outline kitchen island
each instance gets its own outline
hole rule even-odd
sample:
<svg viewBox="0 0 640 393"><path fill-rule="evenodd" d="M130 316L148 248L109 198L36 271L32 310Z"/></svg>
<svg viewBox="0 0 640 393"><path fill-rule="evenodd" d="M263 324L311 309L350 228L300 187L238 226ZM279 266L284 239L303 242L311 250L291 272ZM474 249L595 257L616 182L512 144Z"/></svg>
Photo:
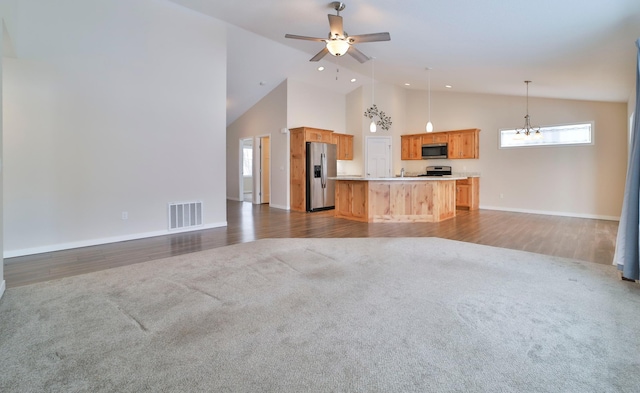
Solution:
<svg viewBox="0 0 640 393"><path fill-rule="evenodd" d="M333 178L336 182L335 217L366 222L437 222L455 217L456 211L456 180L466 179L466 177L450 176L428 177L417 177L372 178L360 177L337 177Z"/></svg>

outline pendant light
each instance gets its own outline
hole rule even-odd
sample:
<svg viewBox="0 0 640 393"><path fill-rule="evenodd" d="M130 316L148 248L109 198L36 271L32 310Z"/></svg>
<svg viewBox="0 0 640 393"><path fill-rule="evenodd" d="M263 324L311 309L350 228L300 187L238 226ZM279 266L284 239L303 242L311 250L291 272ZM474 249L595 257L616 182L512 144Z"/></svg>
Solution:
<svg viewBox="0 0 640 393"><path fill-rule="evenodd" d="M523 128L517 129L514 138L518 140L525 139L531 139L532 135L536 139L542 139L542 134L540 131L540 127L534 126L532 127L530 123L530 117L528 111L528 88L530 81L524 81L526 85L526 108L525 123Z"/></svg>
<svg viewBox="0 0 640 393"><path fill-rule="evenodd" d="M372 64L372 107L375 103L375 87L374 66L374 59L373 57L371 58ZM377 126L374 118L373 120L373 117L369 126L369 129L371 133L375 133L377 130Z"/></svg>
<svg viewBox="0 0 640 393"><path fill-rule="evenodd" d="M433 125L430 120L431 116L430 115L431 89L430 74L431 68L427 66L428 78L428 121L426 125L426 132L428 133L433 132Z"/></svg>

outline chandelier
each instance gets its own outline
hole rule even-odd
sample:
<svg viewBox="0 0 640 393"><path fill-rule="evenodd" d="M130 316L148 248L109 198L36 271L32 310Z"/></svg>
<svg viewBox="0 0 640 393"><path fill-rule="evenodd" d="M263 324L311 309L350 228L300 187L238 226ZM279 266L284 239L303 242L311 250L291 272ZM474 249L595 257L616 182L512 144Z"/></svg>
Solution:
<svg viewBox="0 0 640 393"><path fill-rule="evenodd" d="M528 112L528 105L529 101L528 96L528 88L530 81L524 81L526 84L526 108L525 123L523 128L516 129L515 139L530 139L532 136L537 139L542 139L542 134L539 126L531 126L530 121L530 116Z"/></svg>

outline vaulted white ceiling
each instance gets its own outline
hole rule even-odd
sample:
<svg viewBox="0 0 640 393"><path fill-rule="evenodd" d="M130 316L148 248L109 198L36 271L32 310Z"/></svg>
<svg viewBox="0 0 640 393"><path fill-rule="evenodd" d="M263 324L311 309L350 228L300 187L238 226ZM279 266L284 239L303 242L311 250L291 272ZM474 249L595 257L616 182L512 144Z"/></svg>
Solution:
<svg viewBox="0 0 640 393"><path fill-rule="evenodd" d="M376 60L361 64L349 56L336 58L328 55L319 64L307 61L322 49L323 43L283 38L286 33L325 38L329 30L327 14L336 14L327 0L171 0L176 3L229 23L228 38L228 100L227 123L231 123L277 85L287 78L303 80L310 84L345 93L363 84L370 83L373 69L376 81L417 89L427 89L427 67L431 68L431 90L445 90L445 85L452 85L452 91L513 95L525 95L525 80L531 80L529 96L604 101L627 102L635 87L636 41L640 36L640 0L453 0L347 0L342 15L346 32L351 35L389 31L391 42L360 43L357 48ZM318 65L325 65L325 71L317 72Z"/></svg>

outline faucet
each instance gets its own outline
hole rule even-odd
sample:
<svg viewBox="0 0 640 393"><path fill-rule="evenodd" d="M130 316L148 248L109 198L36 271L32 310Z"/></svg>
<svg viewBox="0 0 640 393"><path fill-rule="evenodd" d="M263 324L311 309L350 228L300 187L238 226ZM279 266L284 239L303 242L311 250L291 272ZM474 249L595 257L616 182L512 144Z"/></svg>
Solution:
<svg viewBox="0 0 640 393"><path fill-rule="evenodd" d="M405 171L405 169L403 168L401 168L400 176L403 177L404 177Z"/></svg>

